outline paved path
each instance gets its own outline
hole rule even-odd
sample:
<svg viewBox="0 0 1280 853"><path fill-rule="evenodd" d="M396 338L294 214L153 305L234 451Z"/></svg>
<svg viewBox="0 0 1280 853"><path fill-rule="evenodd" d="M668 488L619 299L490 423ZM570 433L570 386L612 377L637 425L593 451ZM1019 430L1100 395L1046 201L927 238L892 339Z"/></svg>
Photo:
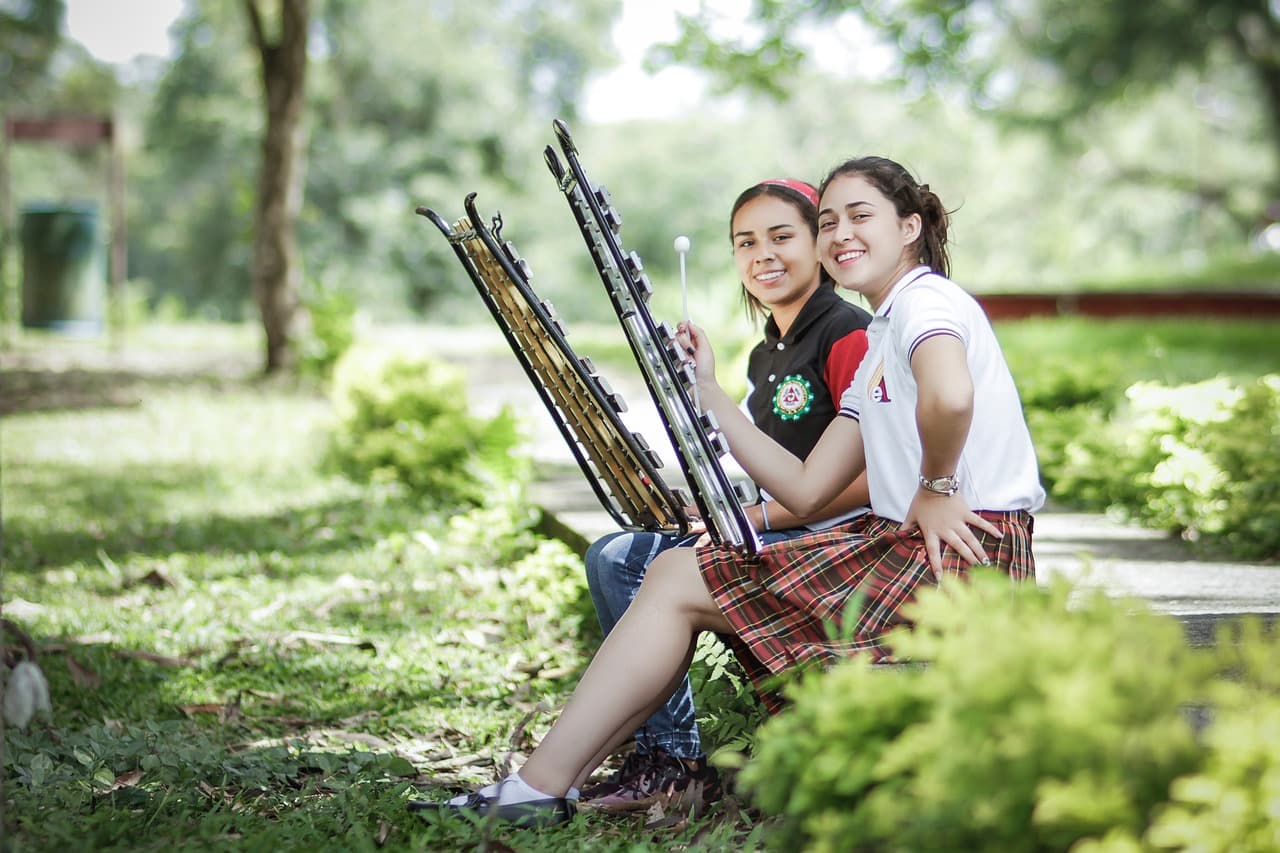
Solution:
<svg viewBox="0 0 1280 853"><path fill-rule="evenodd" d="M1249 613L1280 614L1280 566L1205 558L1185 543L1158 532L1113 521L1104 515L1064 511L1050 507L1037 514L1034 544L1039 579L1043 584L1061 575L1083 586L1100 587L1114 595L1132 595L1146 600L1155 609L1181 617L1195 640L1209 638L1213 624L1225 615ZM609 515L602 510L524 373L495 329L493 339L435 342L432 349L465 367L475 379L471 386L473 407L488 414L505 402L523 414L531 429L529 445L543 475L531 492L534 499L585 542L617 528ZM611 368L603 372L630 407L622 418L633 431L638 431L665 460L665 470L679 476L674 456L658 416L638 375Z"/></svg>

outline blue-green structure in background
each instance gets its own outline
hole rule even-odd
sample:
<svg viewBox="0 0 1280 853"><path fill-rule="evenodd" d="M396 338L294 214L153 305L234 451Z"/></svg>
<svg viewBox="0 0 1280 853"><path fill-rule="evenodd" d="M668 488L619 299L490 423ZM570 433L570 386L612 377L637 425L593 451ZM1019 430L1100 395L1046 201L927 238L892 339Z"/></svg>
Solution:
<svg viewBox="0 0 1280 853"><path fill-rule="evenodd" d="M99 215L95 206L88 204L30 204L21 210L20 239L22 254L22 325L27 328L42 329L74 334L96 334L102 331L106 300L106 287L104 245L100 238Z"/></svg>

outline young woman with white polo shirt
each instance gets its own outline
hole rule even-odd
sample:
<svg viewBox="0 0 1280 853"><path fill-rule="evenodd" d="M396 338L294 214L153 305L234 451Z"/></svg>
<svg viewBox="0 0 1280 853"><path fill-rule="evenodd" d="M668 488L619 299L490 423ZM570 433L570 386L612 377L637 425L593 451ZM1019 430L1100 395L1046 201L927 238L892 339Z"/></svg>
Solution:
<svg viewBox="0 0 1280 853"><path fill-rule="evenodd" d="M735 457L751 477L791 512L804 517L827 503L865 469L873 511L850 524L768 545L755 557L712 547L669 549L654 560L634 601L608 636L560 717L522 768L502 783L496 797L475 795L464 804L426 807L469 811L527 824L549 825L569 820L575 808L564 797L669 696L687 666L702 630L724 635L770 708L780 707L780 698L765 691L772 675L803 663L832 663L853 653L888 659L885 633L903 622L901 610L923 585L936 585L941 576L962 576L974 564L991 564L1015 581L1034 578L1031 514L1044 503L1034 453L1011 376L986 317L974 299L950 281L946 248L948 215L937 196L891 159L869 157L846 161L821 184L818 245L821 261L836 282L867 297L873 312L867 351L834 419L804 461L789 453L758 429L716 382L712 349L698 328L682 324L681 337L694 364L702 407L714 413Z"/></svg>

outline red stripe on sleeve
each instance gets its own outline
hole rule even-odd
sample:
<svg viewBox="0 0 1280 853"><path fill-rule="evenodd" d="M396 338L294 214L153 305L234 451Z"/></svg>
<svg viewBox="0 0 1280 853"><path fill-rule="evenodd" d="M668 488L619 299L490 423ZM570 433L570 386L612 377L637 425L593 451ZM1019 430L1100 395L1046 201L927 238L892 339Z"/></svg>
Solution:
<svg viewBox="0 0 1280 853"><path fill-rule="evenodd" d="M858 329L849 333L835 342L829 351L824 370L824 379L832 398L838 405L841 397L852 381L857 368L869 349L865 330Z"/></svg>

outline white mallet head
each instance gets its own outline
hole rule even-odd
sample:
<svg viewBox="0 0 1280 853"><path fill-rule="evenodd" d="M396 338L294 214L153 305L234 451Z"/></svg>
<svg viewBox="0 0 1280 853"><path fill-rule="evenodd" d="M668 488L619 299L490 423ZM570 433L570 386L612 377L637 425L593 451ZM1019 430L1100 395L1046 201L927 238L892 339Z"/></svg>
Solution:
<svg viewBox="0 0 1280 853"><path fill-rule="evenodd" d="M682 254L689 252L691 245L690 239L687 236L681 235L675 238L674 243L674 248L675 252Z"/></svg>

